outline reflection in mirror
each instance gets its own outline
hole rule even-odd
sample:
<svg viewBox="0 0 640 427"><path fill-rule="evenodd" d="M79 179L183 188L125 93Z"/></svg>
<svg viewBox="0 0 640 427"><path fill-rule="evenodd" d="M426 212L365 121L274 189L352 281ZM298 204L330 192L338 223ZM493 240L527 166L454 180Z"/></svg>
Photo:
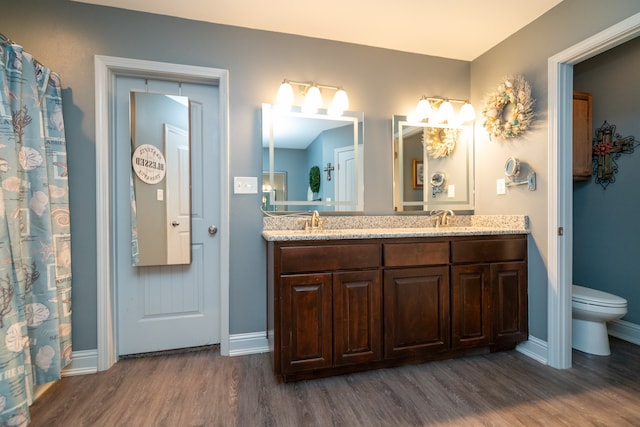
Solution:
<svg viewBox="0 0 640 427"><path fill-rule="evenodd" d="M262 199L264 211L281 211L285 210L286 206L280 205L274 205L271 201L282 200L287 200L287 191L286 187L287 179L287 172L273 172L273 181L271 181L270 173L263 173L263 197Z"/></svg>
<svg viewBox="0 0 640 427"><path fill-rule="evenodd" d="M432 189L431 192L433 198L439 193L445 191L446 174L442 172L434 172L431 176L431 181L430 179Z"/></svg>
<svg viewBox="0 0 640 427"><path fill-rule="evenodd" d="M408 122L406 116L395 115L393 119L394 183L394 208L396 212L412 212L442 209L464 211L472 211L474 206L473 191L473 126L453 126L423 122ZM423 184L423 177L427 184Z"/></svg>
<svg viewBox="0 0 640 427"><path fill-rule="evenodd" d="M317 114L302 113L299 108L294 107L290 112L279 112L269 104L263 104L262 110L263 130L263 210L272 212L317 210L322 211L363 211L363 112L346 112L341 116L329 116L322 110Z"/></svg>
<svg viewBox="0 0 640 427"><path fill-rule="evenodd" d="M138 92L131 92L130 105L132 168L130 192L131 208L132 266L150 266L184 264L191 264L191 230L189 101L188 97Z"/></svg>

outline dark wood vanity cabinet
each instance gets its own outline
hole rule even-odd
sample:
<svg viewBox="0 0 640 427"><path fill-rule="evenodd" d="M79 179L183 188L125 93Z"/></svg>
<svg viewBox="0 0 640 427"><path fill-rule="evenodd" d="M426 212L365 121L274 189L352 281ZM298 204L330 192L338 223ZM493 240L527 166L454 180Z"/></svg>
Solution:
<svg viewBox="0 0 640 427"><path fill-rule="evenodd" d="M476 347L486 345L497 347L511 347L528 338L527 249L526 236L513 238L452 241L452 344L454 348Z"/></svg>
<svg viewBox="0 0 640 427"><path fill-rule="evenodd" d="M276 370L284 376L327 368L364 364L380 360L382 353L382 307L381 303L382 289L379 266L379 244L315 245L280 246L274 251L268 251L278 260L279 274L271 279L275 286L270 287L274 296L273 323L273 341Z"/></svg>
<svg viewBox="0 0 640 427"><path fill-rule="evenodd" d="M332 363L332 273L319 274L287 275L281 277L281 295L282 299L281 308L282 322L281 326L283 339L281 345L282 369L283 373L330 367Z"/></svg>
<svg viewBox="0 0 640 427"><path fill-rule="evenodd" d="M286 380L302 379L412 362L459 356L479 349L485 351L511 348L528 337L527 297L527 235L508 235L502 236L349 240L345 241L286 241L268 242L268 333L276 372Z"/></svg>
<svg viewBox="0 0 640 427"><path fill-rule="evenodd" d="M490 265L475 264L471 265L452 265L451 298L452 347L456 349L477 347L489 345L491 341L492 326L491 321L492 317L491 310L491 284Z"/></svg>
<svg viewBox="0 0 640 427"><path fill-rule="evenodd" d="M449 241L411 241L404 242L390 242L382 244L383 252L382 265L384 269L384 354L386 359L425 357L437 352L448 351L450 346L449 277Z"/></svg>
<svg viewBox="0 0 640 427"><path fill-rule="evenodd" d="M503 346L508 347L528 339L528 322L527 267L526 261L515 261L498 263L491 265L492 297L492 344L496 346Z"/></svg>

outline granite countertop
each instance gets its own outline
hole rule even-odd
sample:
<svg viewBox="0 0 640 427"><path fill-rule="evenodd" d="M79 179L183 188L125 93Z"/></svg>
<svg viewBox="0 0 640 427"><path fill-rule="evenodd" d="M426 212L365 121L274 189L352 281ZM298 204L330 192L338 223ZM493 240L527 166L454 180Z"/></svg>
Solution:
<svg viewBox="0 0 640 427"><path fill-rule="evenodd" d="M523 215L467 215L455 216L452 225L435 227L432 220L427 216L325 216L326 220L322 229L316 230L304 230L304 223L308 215L286 216L264 217L262 237L268 241L332 240L349 239L451 236L524 234L529 234L528 217Z"/></svg>

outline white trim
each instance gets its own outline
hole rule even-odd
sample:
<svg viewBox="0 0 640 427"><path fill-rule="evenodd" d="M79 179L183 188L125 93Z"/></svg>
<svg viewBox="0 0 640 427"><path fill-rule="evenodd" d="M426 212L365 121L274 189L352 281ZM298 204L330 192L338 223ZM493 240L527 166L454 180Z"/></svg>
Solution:
<svg viewBox="0 0 640 427"><path fill-rule="evenodd" d="M62 377L67 377L79 375L93 374L97 372L98 362L98 350L92 350L76 351L72 352L72 363L62 371Z"/></svg>
<svg viewBox="0 0 640 427"><path fill-rule="evenodd" d="M236 356L270 352L266 331L260 331L262 332L257 332L241 334L235 334L230 336L230 345L229 356Z"/></svg>
<svg viewBox="0 0 640 427"><path fill-rule="evenodd" d="M213 83L219 87L220 135L221 146L220 165L221 178L220 182L221 206L219 232L220 250L220 350L222 355L229 355L229 178L229 81L229 70L96 55L95 59L96 139L96 215L97 259L97 346L97 368L101 371L110 368L117 360L117 351L115 343L114 306L114 284L112 280L112 263L114 247L109 244L113 222L109 200L110 190L113 181L110 171L110 143L112 132L110 125L109 95L116 75L143 76L153 78L177 79L197 83Z"/></svg>
<svg viewBox="0 0 640 427"><path fill-rule="evenodd" d="M640 346L640 325L635 324L622 320L616 320L607 324L608 328L608 334L615 337L632 343Z"/></svg>
<svg viewBox="0 0 640 427"><path fill-rule="evenodd" d="M571 302L572 264L572 236L573 232L572 215L572 107L573 65L630 40L640 34L640 12L553 56L548 59L548 171L549 175L548 198L548 251L547 255L548 293L548 364L553 367L562 369L571 368ZM558 236L558 227L563 227L564 232L562 236Z"/></svg>
<svg viewBox="0 0 640 427"><path fill-rule="evenodd" d="M537 338L533 336L529 336L528 340L518 345L516 348L517 351L539 362L546 365L548 362L548 350L546 342Z"/></svg>

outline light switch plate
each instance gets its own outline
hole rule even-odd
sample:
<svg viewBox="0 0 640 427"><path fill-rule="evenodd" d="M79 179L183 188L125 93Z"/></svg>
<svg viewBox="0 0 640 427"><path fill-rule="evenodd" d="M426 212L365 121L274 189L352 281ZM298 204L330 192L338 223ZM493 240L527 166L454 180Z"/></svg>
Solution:
<svg viewBox="0 0 640 427"><path fill-rule="evenodd" d="M258 190L257 186L258 184L257 177L234 177L234 194L257 194Z"/></svg>
<svg viewBox="0 0 640 427"><path fill-rule="evenodd" d="M453 184L449 184L448 187L448 198L454 198L455 196L455 185Z"/></svg>
<svg viewBox="0 0 640 427"><path fill-rule="evenodd" d="M504 178L500 178L502 179L497 179L496 185L497 185L496 189L497 195L502 195L506 194L506 183Z"/></svg>

